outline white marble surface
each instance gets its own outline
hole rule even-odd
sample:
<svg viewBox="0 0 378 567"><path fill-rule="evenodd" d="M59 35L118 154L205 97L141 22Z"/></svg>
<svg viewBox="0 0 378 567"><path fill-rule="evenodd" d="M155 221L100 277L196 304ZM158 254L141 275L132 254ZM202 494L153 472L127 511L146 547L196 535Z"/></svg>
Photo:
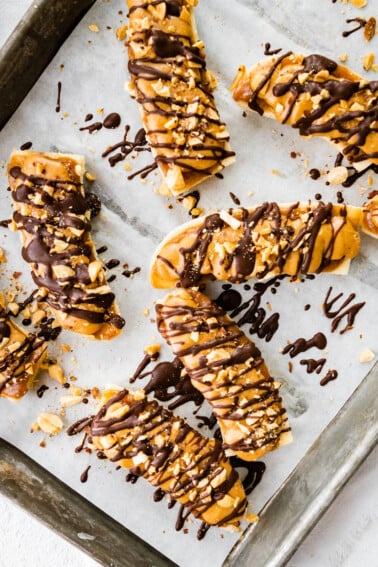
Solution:
<svg viewBox="0 0 378 567"><path fill-rule="evenodd" d="M352 567L364 559L369 566L378 555L377 543L373 535L377 528L377 486L374 482L377 470L377 452L375 452L352 480L291 561L291 567L344 566ZM330 6L330 0L320 0L316 10L313 4L305 4L304 11L289 9L298 4L291 1L284 3L276 0L268 11L264 2L253 2L256 16L262 19L254 43L255 47L245 48L247 33L252 24L245 18L240 23L241 34L237 52L243 53L243 62L254 61L257 53L262 54L261 44L263 40L272 42L273 47L299 45L305 49L314 46L329 56L342 51L339 37L346 15L342 15L340 6ZM76 126L74 135L68 120L62 122L59 132L61 140L49 142L49 128L54 129L53 120L46 125L40 122L41 112L29 113L28 108L42 109L49 116L56 97L57 67L64 59L66 71L61 75L63 82L63 100L66 108L76 111L76 118L82 121L89 103L95 108L104 104L101 89L93 91L85 87L93 74L93 66L79 68L83 78L83 97L78 115L71 92L67 92L69 82L74 76L68 63L75 54L79 40L78 33L72 41L66 43L63 59L58 57L33 91L6 130L7 140L2 142L2 151L9 151L12 144L16 145L26 141L31 136L40 143L60 143L60 149L88 152L88 144L93 143L98 154L100 146L97 142L100 138L78 138ZM0 565L15 566L27 564L33 566L91 565L93 562L9 503L0 498L0 515L5 532L0 539ZM279 453L270 456L266 483L254 498L256 507L262 506L272 489L282 481L343 401L358 383L360 370L355 366L349 368L349 373L353 377L348 387L332 385L331 390L314 389L302 384L303 376L292 376L294 391L290 404L294 413L297 401L312 395L322 406L324 417L316 416L316 402L304 416L294 414L293 419L296 441L284 454ZM261 129L261 136L268 138L274 146L276 163L282 166L283 175L277 178L266 172L270 185L266 189L272 195L283 190L287 199L296 198L296 188L291 179L302 179L303 173L293 160L287 164L287 148L297 150L301 145L294 135L285 132L285 142L280 149L275 135L262 122L256 121L256 127ZM217 97L233 130L239 157L240 168L249 166L250 154L244 151L251 135L239 119L241 132L237 132L238 125L225 103L227 95L225 85L230 82L230 70L235 58L231 51L226 54L225 68L219 65L219 61L208 48L209 67L213 62L221 84ZM1 433L56 472L48 455L54 454L57 463L64 463L66 453L58 440L51 451L50 444L43 457L35 441L30 448L23 433L32 416L22 414L30 412L31 404L28 399L23 406L18 406L16 412L19 419L17 426L9 420ZM121 64L122 56L112 65L116 70L116 82L110 73L101 78L104 82L101 86L109 97L107 110L121 110L123 104L133 107L117 85L124 79ZM2 0L2 17L0 21L0 44L12 28L19 15L30 2L26 0ZM162 212L163 206L159 196L151 194L153 216L145 216L147 229L158 209L167 228L176 224L184 214L176 209L176 217ZM361 36L354 35L345 46L357 70L361 70ZM127 203L126 231L133 239L133 230L141 232L144 227L132 220L137 213L138 199ZM111 221L119 228L120 219L116 217L117 212L107 210L103 220L102 244L111 238L109 228ZM226 23L226 12L231 9L225 5L225 12L209 20L209 30L199 27L205 33L218 33ZM90 483L82 488L78 482L78 475L87 463L82 460L73 464L74 486L81 489L87 497L92 498ZM112 23L115 28L121 18L113 17L124 4L120 0L111 0L108 6L106 23ZM323 159L331 159L321 143L311 147L305 145L307 155L315 162L313 148L319 148L316 158L321 164ZM98 164L97 178L99 185L107 188L109 181L108 170ZM265 146L255 148L257 162L267 169L271 164L264 154ZM115 189L110 188L105 203L111 206L120 177L116 172L111 175ZM146 255L160 237L159 226L151 240L143 239ZM87 16L86 24L96 21L103 8L103 2L98 2L92 15ZM211 564L210 558L202 558L196 546L194 564L200 567ZM350 334L343 345L344 352L358 352ZM103 23L100 35L94 39L92 49L96 55L96 44L107 41ZM211 187L201 201L202 206L208 206L214 194ZM305 38L298 33L300 22L304 19L308 25ZM147 338L143 336L139 342L135 340L135 351L140 353ZM128 321L135 327L141 324L137 316L129 314ZM274 371L282 374L283 362L273 360ZM145 293L138 279L132 286L134 291ZM355 284L353 277L345 281L345 289L351 289ZM214 8L215 4L212 0L208 9L204 3L201 8L203 14ZM127 255L131 265L136 265L133 256L134 251L128 250ZM108 77L112 77L115 92L109 92ZM114 362L115 372L122 369L122 360ZM216 539L211 534L206 545L216 545ZM337 17L340 25L336 37L333 27ZM132 493L127 492L132 499L141 489L137 485ZM320 189L307 180L307 185L313 192ZM369 243L369 252L371 259L376 253ZM249 2L240 0L240 11ZM307 289L318 292L310 283L306 283ZM281 15L279 8L286 9L287 18ZM334 36L336 46L330 46L329 39ZM322 185L321 190L324 195L331 193ZM316 33L321 25L325 36ZM117 55L114 46L116 42L112 41L112 54ZM96 168L96 160L90 157L90 163ZM135 359L130 366L134 367L139 355L135 354ZM114 506L109 511L117 515L118 511ZM322 281L318 286L327 288L327 284ZM79 368L84 366L79 354ZM272 470L277 471L276 477L272 479ZM354 11L351 17L364 13ZM307 298L298 294L302 303ZM25 135L21 127L27 124ZM378 2L370 0L370 7ZM239 189L231 188L239 196ZM368 295L368 287L361 286ZM158 523L160 515L154 511ZM60 471L63 478L68 472ZM136 529L143 529L143 525L137 525ZM43 402L38 402L39 412ZM232 202L224 200L228 207ZM368 313L364 322L368 325ZM149 340L153 332L149 329ZM86 376L88 380L98 378Z"/></svg>

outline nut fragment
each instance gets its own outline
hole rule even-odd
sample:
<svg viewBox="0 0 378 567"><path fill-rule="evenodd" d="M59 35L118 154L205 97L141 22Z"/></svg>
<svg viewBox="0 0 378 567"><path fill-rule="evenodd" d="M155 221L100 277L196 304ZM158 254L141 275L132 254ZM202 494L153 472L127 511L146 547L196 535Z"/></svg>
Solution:
<svg viewBox="0 0 378 567"><path fill-rule="evenodd" d="M361 363L368 362L372 361L375 357L375 355L373 351L367 348L361 352L359 360Z"/></svg>
<svg viewBox="0 0 378 567"><path fill-rule="evenodd" d="M376 20L374 17L370 17L367 21L364 27L364 36L367 41L371 41L371 40L374 36L376 32Z"/></svg>
<svg viewBox="0 0 378 567"><path fill-rule="evenodd" d="M60 432L63 427L63 423L60 417L52 413L45 412L38 415L37 422L40 428L43 432L47 433L52 436Z"/></svg>
<svg viewBox="0 0 378 567"><path fill-rule="evenodd" d="M58 382L62 384L65 382L64 374L62 368L57 364L53 364L48 367L48 372L50 377Z"/></svg>
<svg viewBox="0 0 378 567"><path fill-rule="evenodd" d="M327 181L331 184L342 184L348 177L348 171L346 167L344 166L337 166L330 170L327 176Z"/></svg>

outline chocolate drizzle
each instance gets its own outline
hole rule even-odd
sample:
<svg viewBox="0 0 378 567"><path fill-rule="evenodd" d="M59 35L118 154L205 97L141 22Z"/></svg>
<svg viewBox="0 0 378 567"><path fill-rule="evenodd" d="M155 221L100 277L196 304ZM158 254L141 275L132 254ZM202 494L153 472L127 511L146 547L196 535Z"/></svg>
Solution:
<svg viewBox="0 0 378 567"><path fill-rule="evenodd" d="M316 332L314 336L309 339L299 338L295 341L285 346L282 352L284 354L288 354L292 358L303 352L304 352L314 347L318 349L323 350L327 345L327 340L324 334L320 332Z"/></svg>
<svg viewBox="0 0 378 567"><path fill-rule="evenodd" d="M323 312L327 318L332 319L331 328L331 332L335 332L338 328L342 320L346 318L346 324L338 333L343 334L352 328L354 324L355 318L366 302L351 304L356 297L356 293L351 293L339 307L333 310L334 304L345 294L339 293L331 299L332 285L328 290L323 305Z"/></svg>

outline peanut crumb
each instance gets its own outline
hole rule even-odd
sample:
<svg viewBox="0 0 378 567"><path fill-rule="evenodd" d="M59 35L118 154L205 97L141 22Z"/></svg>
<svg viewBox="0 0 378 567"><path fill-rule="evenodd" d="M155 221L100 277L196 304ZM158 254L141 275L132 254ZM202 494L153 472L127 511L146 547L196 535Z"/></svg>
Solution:
<svg viewBox="0 0 378 567"><path fill-rule="evenodd" d="M116 29L116 36L119 41L123 41L126 39L128 27L129 26L125 25L120 27Z"/></svg>
<svg viewBox="0 0 378 567"><path fill-rule="evenodd" d="M375 357L375 353L371 350L367 348L362 351L360 355L359 360L361 363L368 362L372 361Z"/></svg>
<svg viewBox="0 0 378 567"><path fill-rule="evenodd" d="M375 56L373 52L370 52L363 57L363 66L364 70L368 71L369 70L376 70L373 68L377 66L374 65L375 57Z"/></svg>
<svg viewBox="0 0 378 567"><path fill-rule="evenodd" d="M347 54L345 53L341 54L339 56L339 61L342 62L346 62L348 58Z"/></svg>
<svg viewBox="0 0 378 567"><path fill-rule="evenodd" d="M93 23L88 26L88 27L91 32L98 33L100 31L99 26L95 23Z"/></svg>
<svg viewBox="0 0 378 567"><path fill-rule="evenodd" d="M89 172L86 172L85 175L86 179L89 181L93 182L95 180L95 176Z"/></svg>

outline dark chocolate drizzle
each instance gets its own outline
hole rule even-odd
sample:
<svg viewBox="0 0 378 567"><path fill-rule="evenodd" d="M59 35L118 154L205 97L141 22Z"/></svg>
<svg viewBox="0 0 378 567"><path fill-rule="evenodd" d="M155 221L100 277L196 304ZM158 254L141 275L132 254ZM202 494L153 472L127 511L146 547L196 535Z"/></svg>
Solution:
<svg viewBox="0 0 378 567"><path fill-rule="evenodd" d="M314 347L322 351L327 345L327 340L324 334L320 332L316 332L314 336L309 339L299 338L292 343L285 346L281 354L289 354L290 357L293 358L299 354L308 350Z"/></svg>
<svg viewBox="0 0 378 567"><path fill-rule="evenodd" d="M356 293L351 293L337 309L333 310L333 307L336 302L343 297L344 293L342 292L331 298L332 286L328 290L323 305L323 312L327 318L332 319L331 328L331 332L335 332L338 328L342 320L346 318L346 324L338 333L343 334L352 328L354 324L355 318L366 302L362 302L351 304L356 297Z"/></svg>

